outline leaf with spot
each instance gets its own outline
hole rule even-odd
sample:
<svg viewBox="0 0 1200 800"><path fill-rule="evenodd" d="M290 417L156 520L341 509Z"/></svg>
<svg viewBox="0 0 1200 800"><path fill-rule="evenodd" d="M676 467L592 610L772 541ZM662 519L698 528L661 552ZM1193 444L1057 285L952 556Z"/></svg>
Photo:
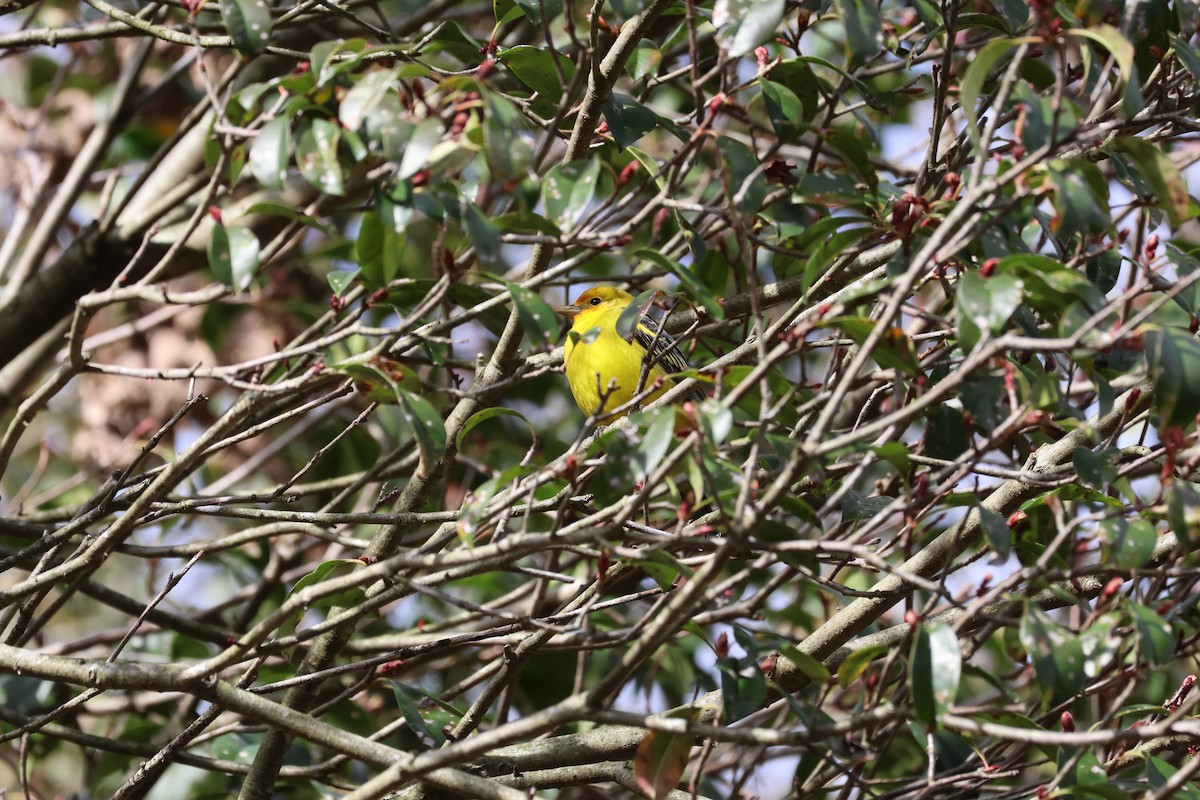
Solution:
<svg viewBox="0 0 1200 800"><path fill-rule="evenodd" d="M356 131L360 129L369 116L383 101L388 94L395 91L397 70L393 69L377 69L369 72L361 77L343 96L338 107L338 118L347 130Z"/></svg>
<svg viewBox="0 0 1200 800"><path fill-rule="evenodd" d="M291 143L290 121L282 115L269 121L262 127L250 146L249 161L251 172L260 183L269 188L281 189L287 176Z"/></svg>
<svg viewBox="0 0 1200 800"><path fill-rule="evenodd" d="M1085 656L1081 640L1056 623L1043 611L1035 605L1027 605L1019 627L1019 637L1029 656L1033 666L1034 674L1046 704L1052 706L1065 701L1074 696L1085 680Z"/></svg>
<svg viewBox="0 0 1200 800"><path fill-rule="evenodd" d="M411 426L420 451L422 464L428 467L445 451L447 436L443 419L431 403L418 395L397 388L397 393L405 422Z"/></svg>
<svg viewBox="0 0 1200 800"><path fill-rule="evenodd" d="M600 170L600 159L594 158L555 166L549 170L542 183L541 199L547 216L564 233L571 231L587 211L595 196Z"/></svg>
<svg viewBox="0 0 1200 800"><path fill-rule="evenodd" d="M337 156L338 146L341 136L341 129L334 122L324 119L315 119L302 127L297 141L296 152L297 164L302 176L312 185L323 192L333 195L344 195L344 181L341 166Z"/></svg>
<svg viewBox="0 0 1200 800"><path fill-rule="evenodd" d="M1024 296L1024 283L1020 278L1007 274L994 274L986 279L971 269L961 275L957 287L956 304L960 325L960 342L965 350L970 351L979 340L981 332L986 330L993 334L999 333L1005 326L1015 310L1020 306Z"/></svg>
<svg viewBox="0 0 1200 800"><path fill-rule="evenodd" d="M1137 603L1130 603L1130 610L1137 630L1140 653L1150 664L1160 666L1170 663L1175 653L1175 636L1170 625L1151 608Z"/></svg>
<svg viewBox="0 0 1200 800"><path fill-rule="evenodd" d="M226 226L218 222L213 228L209 244L208 255L210 268L217 280L236 291L243 291L248 287L259 267L260 243L252 230L238 226Z"/></svg>
<svg viewBox="0 0 1200 800"><path fill-rule="evenodd" d="M505 285L512 299L526 334L535 347L544 348L550 346L559 336L562 326L560 319L555 313L553 308L536 292L514 283L505 281Z"/></svg>
<svg viewBox="0 0 1200 800"><path fill-rule="evenodd" d="M233 41L235 47L241 55L248 58L263 52L269 43L273 25L270 9L265 0L220 0L219 4L222 17Z"/></svg>

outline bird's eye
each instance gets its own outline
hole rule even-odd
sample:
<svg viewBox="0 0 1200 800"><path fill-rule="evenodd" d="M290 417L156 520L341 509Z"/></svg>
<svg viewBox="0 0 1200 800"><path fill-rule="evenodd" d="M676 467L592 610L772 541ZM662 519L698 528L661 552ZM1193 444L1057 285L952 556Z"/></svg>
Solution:
<svg viewBox="0 0 1200 800"><path fill-rule="evenodd" d="M590 303L593 306L597 306L601 303L601 299L598 297L595 297L591 298Z"/></svg>

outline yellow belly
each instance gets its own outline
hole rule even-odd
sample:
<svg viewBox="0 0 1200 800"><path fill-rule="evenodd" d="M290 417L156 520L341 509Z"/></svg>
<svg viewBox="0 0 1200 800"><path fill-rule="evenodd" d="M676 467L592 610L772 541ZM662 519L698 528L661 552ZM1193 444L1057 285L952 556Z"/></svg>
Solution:
<svg viewBox="0 0 1200 800"><path fill-rule="evenodd" d="M629 402L635 395L642 367L643 348L625 341L612 328L602 329L594 340L574 342L569 335L564 350L565 370L572 393L581 409L589 415L597 415L603 411L617 408ZM646 381L646 387L652 386L664 373L656 366L650 373ZM643 400L643 404L648 404L666 391L670 387L665 385ZM615 384L610 391L610 380Z"/></svg>

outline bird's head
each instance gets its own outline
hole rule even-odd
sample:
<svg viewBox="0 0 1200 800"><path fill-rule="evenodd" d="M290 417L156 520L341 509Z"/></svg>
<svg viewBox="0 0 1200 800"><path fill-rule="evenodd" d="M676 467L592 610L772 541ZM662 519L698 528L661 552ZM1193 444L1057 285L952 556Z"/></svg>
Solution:
<svg viewBox="0 0 1200 800"><path fill-rule="evenodd" d="M629 304L633 299L632 295L616 287L607 285L598 285L587 290L580 295L572 305L554 309L559 313L572 318L584 312L589 311L614 307L623 308Z"/></svg>

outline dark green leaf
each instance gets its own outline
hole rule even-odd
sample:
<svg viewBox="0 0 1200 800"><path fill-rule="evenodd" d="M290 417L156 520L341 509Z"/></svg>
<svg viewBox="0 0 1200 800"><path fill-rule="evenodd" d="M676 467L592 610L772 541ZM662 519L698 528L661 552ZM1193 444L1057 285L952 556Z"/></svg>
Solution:
<svg viewBox="0 0 1200 800"><path fill-rule="evenodd" d="M447 741L442 725L430 725L421 712L421 708L431 706L431 700L428 695L415 688L395 680L391 680L393 694L410 730L419 737L426 746L440 747Z"/></svg>
<svg viewBox="0 0 1200 800"><path fill-rule="evenodd" d="M217 223L213 228L208 251L210 267L218 280L236 291L243 291L248 287L259 267L259 258L260 246L257 237L249 229L238 226L226 226Z"/></svg>
<svg viewBox="0 0 1200 800"><path fill-rule="evenodd" d="M369 212L363 215L358 234L354 247L354 256L360 267L362 279L368 289L373 290L385 287L395 278L399 270L401 256L406 242L406 237L385 223L378 212Z"/></svg>
<svg viewBox="0 0 1200 800"><path fill-rule="evenodd" d="M563 54L554 54L542 47L536 47L529 45L518 45L513 47L498 49L497 56L513 73L519 80L542 97L555 104L561 100L563 92L573 79L575 72L575 65ZM559 68L555 67L554 60L557 56ZM560 68L564 77L560 77Z"/></svg>
<svg viewBox="0 0 1200 800"><path fill-rule="evenodd" d="M1186 331L1172 327L1148 326L1144 336L1145 354L1150 376L1155 386L1154 398L1160 418L1160 425L1186 427L1194 423L1200 408L1200 344Z"/></svg>
<svg viewBox="0 0 1200 800"><path fill-rule="evenodd" d="M490 268L501 268L505 266L502 251L502 244L500 231L493 221L483 214L473 202L465 201L463 219L466 231L475 248L476 256L483 265Z"/></svg>
<svg viewBox="0 0 1200 800"><path fill-rule="evenodd" d="M338 146L341 136L339 127L333 122L323 119L316 119L301 128L296 148L297 164L301 173L310 184L327 194L338 195L344 194L344 185L341 165L337 156Z"/></svg>
<svg viewBox="0 0 1200 800"><path fill-rule="evenodd" d="M1002 558L1007 558L1011 552L1012 542L1012 532L1003 516L992 510L979 505L978 509L981 516L981 527L988 542L994 551Z"/></svg>
<svg viewBox="0 0 1200 800"><path fill-rule="evenodd" d="M397 393L403 412L404 419L412 428L421 452L423 464L431 464L444 452L446 444L446 430L441 416L429 401L418 395L398 389Z"/></svg>
<svg viewBox="0 0 1200 800"><path fill-rule="evenodd" d="M248 58L264 51L269 43L272 31L273 23L269 7L265 0L219 0L221 14L235 47L241 55Z"/></svg>
<svg viewBox="0 0 1200 800"><path fill-rule="evenodd" d="M956 305L960 320L969 320L974 328L980 331L987 330L994 334L999 333L1004 328L1012 314L1019 306L1023 298L1024 282L1008 274L995 274L987 278L972 270L967 270L960 277L957 288ZM967 336L962 336L962 347L969 351L977 343L977 339L969 340Z"/></svg>
<svg viewBox="0 0 1200 800"><path fill-rule="evenodd" d="M928 729L937 727L937 718L955 701L961 677L962 661L957 638L952 628L942 623L931 626L921 625L917 627L910 653L909 685L913 700L915 718Z"/></svg>
<svg viewBox="0 0 1200 800"><path fill-rule="evenodd" d="M542 181L542 199L545 212L551 221L563 232L570 232L582 218L595 197L600 171L600 160L593 158L583 161L577 161L552 167Z"/></svg>
<svg viewBox="0 0 1200 800"><path fill-rule="evenodd" d="M1118 450L1108 449L1095 452L1089 448L1081 446L1076 448L1073 458L1073 464L1078 475L1085 484L1097 489L1102 489L1109 483L1116 479L1117 472L1114 466L1115 459L1119 454Z"/></svg>
<svg viewBox="0 0 1200 800"><path fill-rule="evenodd" d="M882 27L879 4L873 0L837 0L836 4L844 23L849 51L848 68L854 68L860 66L869 58L879 52Z"/></svg>
<svg viewBox="0 0 1200 800"><path fill-rule="evenodd" d="M1116 148L1130 157L1136 165L1141 176L1149 183L1157 197L1157 206L1165 211L1172 227L1177 227L1190 216L1190 200L1185 182L1177 166L1158 144L1134 137L1125 137L1117 140Z"/></svg>
<svg viewBox="0 0 1200 800"><path fill-rule="evenodd" d="M1135 623L1138 635L1140 653L1150 664L1160 666L1168 664L1175 655L1175 637L1170 626L1152 609L1137 603L1131 603L1129 607Z"/></svg>
<svg viewBox="0 0 1200 800"><path fill-rule="evenodd" d="M658 115L628 95L613 92L605 103L604 110L604 117L613 136L619 150L623 150L657 127L660 121Z"/></svg>
<svg viewBox="0 0 1200 800"><path fill-rule="evenodd" d="M504 282L517 310L526 334L535 347L543 347L551 345L560 335L562 324L551 306L536 293L515 283Z"/></svg>
<svg viewBox="0 0 1200 800"><path fill-rule="evenodd" d="M895 498L883 496L864 497L851 489L845 494L842 505L843 521L869 520L892 504Z"/></svg>
<svg viewBox="0 0 1200 800"><path fill-rule="evenodd" d="M537 440L536 432L526 418L519 412L513 409L498 406L484 409L477 412L467 419L456 436L456 448L461 449L463 441L470 432L480 424L490 419L501 416L508 416L515 417L523 421L529 430L532 442Z"/></svg>

